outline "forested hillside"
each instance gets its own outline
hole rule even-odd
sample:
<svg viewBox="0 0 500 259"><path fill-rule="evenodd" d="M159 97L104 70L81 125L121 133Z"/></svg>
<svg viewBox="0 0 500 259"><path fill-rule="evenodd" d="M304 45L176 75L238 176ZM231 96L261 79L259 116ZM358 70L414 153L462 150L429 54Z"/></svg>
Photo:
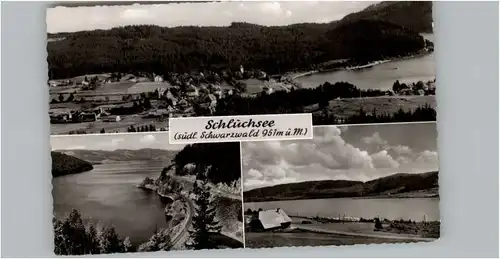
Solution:
<svg viewBox="0 0 500 259"><path fill-rule="evenodd" d="M92 164L84 160L71 156L58 152L51 152L52 164L52 173L53 177L55 177L70 174L74 174L92 170L93 168Z"/></svg>
<svg viewBox="0 0 500 259"><path fill-rule="evenodd" d="M415 32L385 21L360 20L319 24L304 23L287 26L263 26L245 23L234 23L227 27L198 27L190 26L169 28L150 25L128 26L110 29L58 34L50 34L48 38L63 38L60 40L48 42L49 78L68 78L84 74L108 72L152 72L156 73L201 71L205 69L218 70L225 68L236 69L241 65L249 68L262 69L270 74L279 73L296 69L310 69L320 63L339 58L353 58L365 60L376 59L390 55L403 55L420 50L425 46L423 38Z"/></svg>
<svg viewBox="0 0 500 259"><path fill-rule="evenodd" d="M350 14L343 18L343 21L349 20L370 19L378 19L388 21L402 26L417 32L424 33L429 33L433 32L432 25L433 20L432 15L432 1L385 1L380 3L372 5L359 12Z"/></svg>
<svg viewBox="0 0 500 259"><path fill-rule="evenodd" d="M390 194L394 195L418 191L433 190L437 190L439 185L438 180L438 171L419 174L406 174L400 173L366 182L337 180L312 181L277 185L254 189L244 192L244 200L247 202L253 202L277 200L310 199L323 198L358 197L374 196L381 195Z"/></svg>

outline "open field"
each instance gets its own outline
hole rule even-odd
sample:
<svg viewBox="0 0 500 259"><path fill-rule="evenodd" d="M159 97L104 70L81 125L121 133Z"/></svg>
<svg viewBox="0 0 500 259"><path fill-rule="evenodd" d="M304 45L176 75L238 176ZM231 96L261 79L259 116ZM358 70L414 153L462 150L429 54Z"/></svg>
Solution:
<svg viewBox="0 0 500 259"><path fill-rule="evenodd" d="M274 91L278 91L290 88L291 86L284 83L277 82L273 80L269 81L265 81L253 78L252 79L242 80L240 81L247 85L247 93L254 94L260 93L262 92L264 87L266 86L270 87Z"/></svg>
<svg viewBox="0 0 500 259"><path fill-rule="evenodd" d="M319 246L338 245L372 244L395 243L412 243L417 241L409 240L385 239L355 236L339 235L335 234L317 233L299 230L292 230L288 232L264 232L260 233L250 232L245 233L246 247L253 248L301 246Z"/></svg>
<svg viewBox="0 0 500 259"><path fill-rule="evenodd" d="M157 89L165 89L173 87L170 83L166 82L139 82L141 83L136 83L127 89L127 93L130 94L139 94L145 92L153 92Z"/></svg>
<svg viewBox="0 0 500 259"><path fill-rule="evenodd" d="M347 117L358 114L359 111L362 107L365 112L370 113L375 109L377 114L392 114L396 112L401 108L405 111L413 110L426 104L435 109L437 106L435 95L429 95L427 96L391 96L371 97L338 99L330 101L327 108L328 112L337 116ZM305 107L306 112L323 112L319 109L318 104Z"/></svg>
<svg viewBox="0 0 500 259"><path fill-rule="evenodd" d="M108 94L112 95L116 95L120 94L124 95L131 94L139 94L145 92L154 92L157 88L163 89L167 89L173 86L167 82L140 82L136 83L129 81L122 81L120 82L114 82L106 83L97 87L95 90L83 90L78 86L66 86L50 87L49 92L52 98L56 97L60 93L66 94L73 93L77 96L86 96L99 95L103 97Z"/></svg>
<svg viewBox="0 0 500 259"><path fill-rule="evenodd" d="M60 134L68 134L72 131L77 131L82 130L89 134L94 133L100 133L101 129L104 129L106 133L121 132L119 133L127 132L127 128L129 128L132 124L134 127L152 124L155 125L156 129L164 128L168 128L168 121L158 121L155 119L146 118L142 118L138 115L129 115L127 116L121 116L122 121L116 122L103 122L99 121L91 122L71 123L61 124L51 124L51 134L57 135Z"/></svg>

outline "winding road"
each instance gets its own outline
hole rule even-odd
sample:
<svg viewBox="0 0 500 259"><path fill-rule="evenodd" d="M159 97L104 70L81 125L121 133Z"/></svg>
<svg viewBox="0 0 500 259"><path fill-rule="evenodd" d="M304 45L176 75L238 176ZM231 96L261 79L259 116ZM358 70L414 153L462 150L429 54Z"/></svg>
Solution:
<svg viewBox="0 0 500 259"><path fill-rule="evenodd" d="M182 226L172 239L172 248L177 249L182 249L186 242L189 238L189 234L188 230L192 224L192 219L195 214L195 205L193 201L189 197L184 194L180 194L179 197L186 204L187 208L187 214ZM210 183L209 188L211 193L217 195L224 197L238 200L242 200L241 195L237 195L218 188L214 185ZM194 183L194 179L190 179L186 177L172 175L171 177L177 181L182 182L182 181L192 183ZM225 235L234 239L239 240L231 235L224 233Z"/></svg>
<svg viewBox="0 0 500 259"><path fill-rule="evenodd" d="M186 197L182 195L181 198L185 203L187 207L187 214L182 226L179 231L172 239L172 246L174 249L178 249L182 248L188 239L189 238L189 234L188 230L192 223L192 219L195 214L195 207L193 201L187 197Z"/></svg>

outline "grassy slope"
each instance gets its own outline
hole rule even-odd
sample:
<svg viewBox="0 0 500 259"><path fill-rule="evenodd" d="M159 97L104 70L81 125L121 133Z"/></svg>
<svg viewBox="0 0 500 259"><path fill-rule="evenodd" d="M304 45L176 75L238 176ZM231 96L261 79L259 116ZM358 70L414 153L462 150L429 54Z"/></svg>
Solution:
<svg viewBox="0 0 500 259"><path fill-rule="evenodd" d="M396 194L409 193L438 188L438 171L419 174L396 174L366 182L337 180L317 181L313 181L278 185L274 186L255 189L244 192L244 198L245 202L254 202L278 200L305 199L324 198L357 197L384 195L388 193L392 195Z"/></svg>
<svg viewBox="0 0 500 259"><path fill-rule="evenodd" d="M364 237L350 236L330 234L306 232L305 231L296 230L288 233L271 233L267 232L259 233L254 233L250 232L245 234L246 247L253 248L278 247L309 246L345 245L364 244L396 243L410 243L415 241L383 239Z"/></svg>

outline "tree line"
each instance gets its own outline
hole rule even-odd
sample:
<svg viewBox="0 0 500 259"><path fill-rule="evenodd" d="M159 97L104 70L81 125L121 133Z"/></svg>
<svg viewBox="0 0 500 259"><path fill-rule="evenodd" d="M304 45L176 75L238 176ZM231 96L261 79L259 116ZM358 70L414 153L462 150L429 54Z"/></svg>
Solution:
<svg viewBox="0 0 500 259"><path fill-rule="evenodd" d="M313 113L313 125L329 125L352 124L380 123L401 122L433 121L437 121L437 111L428 104L425 104L416 108L417 109L405 111L400 107L394 114L386 113L378 113L375 108L370 114L361 108L356 114L346 117L340 117L325 111L317 113Z"/></svg>
<svg viewBox="0 0 500 259"><path fill-rule="evenodd" d="M216 115L239 115L262 114L287 113L300 113L304 112L302 107L319 103L322 107L327 105L329 101L338 98L350 98L367 97L384 96L387 92L380 90L362 90L351 84L346 82L339 82L332 84L327 82L315 88L309 88L293 89L289 92L285 91L277 91L270 94L263 92L259 95L254 97L247 97L234 95L221 100L217 104L216 111Z"/></svg>
<svg viewBox="0 0 500 259"><path fill-rule="evenodd" d="M182 175L185 166L189 164L194 164L198 170L192 172L201 178L205 177L215 184L222 183L229 184L241 177L240 144L237 142L232 142L230 143L213 143L191 144L186 146L175 156L174 160L176 167L176 174ZM210 167L206 175L200 175L200 172Z"/></svg>
<svg viewBox="0 0 500 259"><path fill-rule="evenodd" d="M320 63L335 59L350 58L363 61L379 59L385 57L404 55L418 51L425 47L425 42L419 34L401 26L382 20L363 20L343 21L324 24L297 24L286 26L273 26L269 27L245 23L234 23L226 27L206 27L186 26L171 28L148 25L118 27L108 30L83 31L64 35L65 39L57 41L48 42L49 79L68 78L89 73L118 72L126 73L140 71L165 75L169 72L183 73L193 71L206 71L228 69L235 71L242 65L249 68L260 69L272 74L298 69L311 69ZM60 37L56 34L49 37Z"/></svg>

